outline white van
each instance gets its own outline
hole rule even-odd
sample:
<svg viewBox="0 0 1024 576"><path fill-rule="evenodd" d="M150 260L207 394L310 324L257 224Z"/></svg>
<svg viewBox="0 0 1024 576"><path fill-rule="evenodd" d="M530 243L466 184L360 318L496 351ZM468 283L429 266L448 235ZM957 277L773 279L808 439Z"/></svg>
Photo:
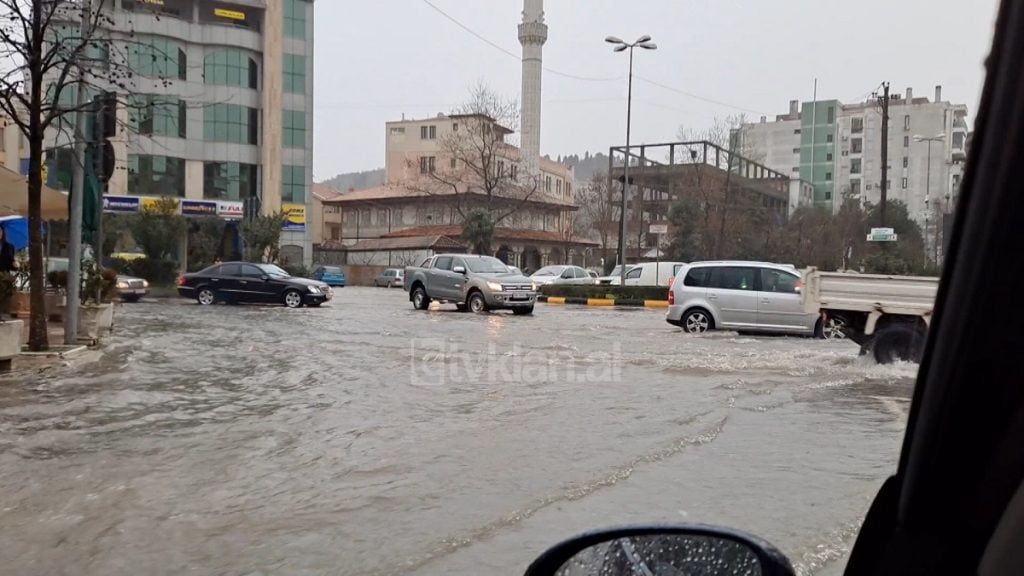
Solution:
<svg viewBox="0 0 1024 576"><path fill-rule="evenodd" d="M647 262L631 265L626 275L625 284L629 286L662 286L669 287L677 274L687 264L683 262L662 261L660 262ZM620 279L616 277L612 279L611 285L620 285Z"/></svg>

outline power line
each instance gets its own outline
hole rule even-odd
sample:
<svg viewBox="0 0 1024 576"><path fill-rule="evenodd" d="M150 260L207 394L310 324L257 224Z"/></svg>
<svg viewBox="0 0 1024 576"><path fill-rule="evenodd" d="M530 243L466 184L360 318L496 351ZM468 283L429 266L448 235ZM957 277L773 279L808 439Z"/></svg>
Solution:
<svg viewBox="0 0 1024 576"><path fill-rule="evenodd" d="M681 90L665 84L634 74L634 78L660 88L681 94L694 99L724 107L755 114L767 114L759 111L730 104Z"/></svg>
<svg viewBox="0 0 1024 576"><path fill-rule="evenodd" d="M421 0L427 5L447 19L478 39L501 52L517 60L521 61L521 56L505 48L481 35L434 4L429 0ZM588 77L559 71L545 66L543 70L555 75L582 81L599 82L609 82L622 80L623 76L613 77Z"/></svg>

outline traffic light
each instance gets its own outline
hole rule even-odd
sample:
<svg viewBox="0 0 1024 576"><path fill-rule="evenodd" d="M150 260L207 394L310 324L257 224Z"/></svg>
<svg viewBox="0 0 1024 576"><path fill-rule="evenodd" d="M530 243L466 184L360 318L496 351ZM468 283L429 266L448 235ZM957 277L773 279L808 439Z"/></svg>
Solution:
<svg viewBox="0 0 1024 576"><path fill-rule="evenodd" d="M95 98L93 102L95 115L94 130L91 141L96 147L93 157L95 164L95 172L98 179L105 185L112 177L115 167L115 160L113 146L110 139L115 137L117 133L117 95L112 92L106 92Z"/></svg>

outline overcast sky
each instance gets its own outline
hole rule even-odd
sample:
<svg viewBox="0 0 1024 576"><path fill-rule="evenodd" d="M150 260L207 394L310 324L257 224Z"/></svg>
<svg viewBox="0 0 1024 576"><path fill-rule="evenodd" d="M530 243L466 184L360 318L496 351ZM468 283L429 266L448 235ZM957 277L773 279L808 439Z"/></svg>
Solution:
<svg viewBox="0 0 1024 576"><path fill-rule="evenodd" d="M887 79L895 92L912 86L916 96L933 96L935 84L942 84L944 99L967 104L973 118L983 81L982 63L990 44L997 0L647 0L546 0L545 8L550 37L544 48L541 154L558 155L600 151L624 143L627 55L614 54L602 38L613 34L629 41L650 33L660 49L636 54L634 74L678 91L634 79L633 143L672 141L681 123L694 128L708 126L715 117L745 112L750 118L785 113L790 99L811 100L814 77L818 78L818 98L860 101ZM425 117L448 111L465 100L471 86L481 80L503 95L519 97L521 76L517 25L521 18L522 0L429 0L433 4L481 36L518 56L513 58L461 28L422 0L321 0L316 3L315 180L323 180L339 173L383 167L385 122L403 117ZM573 79L558 73L598 80Z"/></svg>

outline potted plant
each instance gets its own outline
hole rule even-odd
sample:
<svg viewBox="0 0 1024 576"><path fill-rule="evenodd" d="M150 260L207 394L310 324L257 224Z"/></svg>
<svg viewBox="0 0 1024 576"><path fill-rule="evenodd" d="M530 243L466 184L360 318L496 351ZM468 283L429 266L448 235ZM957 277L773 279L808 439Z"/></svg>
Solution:
<svg viewBox="0 0 1024 576"><path fill-rule="evenodd" d="M93 260L84 260L83 265L82 303L79 308L78 336L95 340L104 333L109 332L112 328L114 307L111 302L116 289L116 272L109 269L103 269Z"/></svg>

